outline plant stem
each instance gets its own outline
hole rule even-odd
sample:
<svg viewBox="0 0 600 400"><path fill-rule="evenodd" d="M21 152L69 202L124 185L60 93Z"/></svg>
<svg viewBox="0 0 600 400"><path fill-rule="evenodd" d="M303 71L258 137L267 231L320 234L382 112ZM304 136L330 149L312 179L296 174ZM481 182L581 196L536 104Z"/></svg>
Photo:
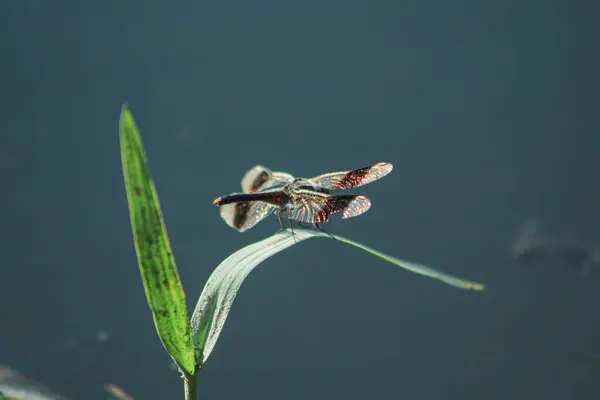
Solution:
<svg viewBox="0 0 600 400"><path fill-rule="evenodd" d="M184 374L184 384L185 396L185 400L197 400L198 398L197 381L197 377L194 373L194 375Z"/></svg>

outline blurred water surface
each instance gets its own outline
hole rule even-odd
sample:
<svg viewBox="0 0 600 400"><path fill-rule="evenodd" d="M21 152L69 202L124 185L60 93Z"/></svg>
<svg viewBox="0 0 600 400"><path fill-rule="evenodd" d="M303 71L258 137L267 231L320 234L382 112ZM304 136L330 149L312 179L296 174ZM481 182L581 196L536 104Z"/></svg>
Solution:
<svg viewBox="0 0 600 400"><path fill-rule="evenodd" d="M521 223L532 215L559 232L573 232L591 243L600 242L597 173L600 167L597 109L600 105L598 4L591 2L508 1L488 3L473 1L257 1L105 2L9 0L0 2L0 174L0 232L3 260L0 270L0 361L26 371L63 338L105 328L119 333L122 347L112 369L123 387L137 399L178 398L182 385L155 333L138 274L120 168L117 125L121 103L128 101L142 133L191 309L212 269L231 252L278 229L275 217L241 235L223 224L211 202L215 197L238 190L242 173L257 163L302 177L389 160L396 167L390 176L359 190L373 201L372 209L360 218L329 223L325 228L386 252L488 284L485 293L463 292L405 272L331 241L305 242L266 262L245 282L218 344L199 380L202 398L236 398L250 394L265 399L343 398L482 399L599 399L600 333L600 273L586 279L559 265L518 266L508 258L508 249Z"/></svg>

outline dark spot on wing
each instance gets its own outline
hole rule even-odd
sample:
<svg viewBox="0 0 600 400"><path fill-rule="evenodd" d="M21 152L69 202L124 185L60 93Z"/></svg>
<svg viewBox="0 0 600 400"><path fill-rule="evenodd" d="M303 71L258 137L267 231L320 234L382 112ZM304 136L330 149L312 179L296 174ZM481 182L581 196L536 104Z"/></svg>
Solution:
<svg viewBox="0 0 600 400"><path fill-rule="evenodd" d="M316 211L313 216L313 223L317 223L324 222L328 221L329 213L329 212L324 209L319 209L321 210L316 210Z"/></svg>
<svg viewBox="0 0 600 400"><path fill-rule="evenodd" d="M332 196L326 199L324 203L322 208L316 211L314 215L313 222L316 223L324 222L328 221L329 215L340 212L344 211L348 206L357 196L351 195L341 195L339 196Z"/></svg>
<svg viewBox="0 0 600 400"><path fill-rule="evenodd" d="M233 221L233 226L238 230L243 227L247 220L247 216L248 210L250 206L250 202L244 201L246 202L240 202L235 205Z"/></svg>
<svg viewBox="0 0 600 400"><path fill-rule="evenodd" d="M250 193L256 192L257 190L261 188L264 184L271 176L271 174L266 171L262 171L256 178L252 184L249 190Z"/></svg>
<svg viewBox="0 0 600 400"><path fill-rule="evenodd" d="M368 174L373 167L369 166L351 171L341 178L339 182L334 186L338 189L342 190L354 187L360 184Z"/></svg>

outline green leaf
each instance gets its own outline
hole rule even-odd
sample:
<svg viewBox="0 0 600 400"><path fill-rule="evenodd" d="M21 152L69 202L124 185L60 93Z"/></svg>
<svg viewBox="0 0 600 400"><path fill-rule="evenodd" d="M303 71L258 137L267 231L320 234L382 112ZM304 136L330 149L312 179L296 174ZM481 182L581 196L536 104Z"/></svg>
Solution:
<svg viewBox="0 0 600 400"><path fill-rule="evenodd" d="M195 374L195 358L184 293L171 249L155 186L149 172L147 161L141 138L132 115L125 104L121 113L120 128L121 156L130 216L137 258L146 295L160 340L167 351L183 371L189 374Z"/></svg>
<svg viewBox="0 0 600 400"><path fill-rule="evenodd" d="M224 260L213 272L209 278L201 294L192 317L191 322L195 345L198 352L197 363L201 366L206 361L213 349L226 320L240 286L248 274L264 260L297 243L313 237L332 238L327 234L317 231L298 228L294 229L295 241L289 228L259 242L254 243L239 250ZM409 271L436 279L453 286L464 289L483 290L484 286L478 283L464 280L421 265L398 259L372 249L354 241L335 235L331 235L341 242L355 247Z"/></svg>

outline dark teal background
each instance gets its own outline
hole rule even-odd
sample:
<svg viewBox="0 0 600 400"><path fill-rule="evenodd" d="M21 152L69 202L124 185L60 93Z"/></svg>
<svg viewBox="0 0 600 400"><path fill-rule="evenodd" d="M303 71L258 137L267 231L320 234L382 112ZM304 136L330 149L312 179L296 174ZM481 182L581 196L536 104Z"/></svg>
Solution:
<svg viewBox="0 0 600 400"><path fill-rule="evenodd" d="M363 1L341 0L102 1L3 0L0 4L0 229L3 256L0 273L0 360L27 372L68 337L83 337L103 328L112 332L120 350L110 369L111 378L137 399L181 399L182 385L156 335L136 264L119 159L118 121L121 104L128 101L143 137L191 310L213 268L230 253L277 230L275 217L240 235L224 224L211 200L238 189L243 172L258 163L299 176L360 167L379 161L393 162L395 169L388 177L356 191L372 199L372 209L360 218L330 223L324 228L392 254L488 284L485 293L461 291L398 269L347 246L324 240L305 242L266 262L246 280L219 341L199 380L203 399L523 399L600 399L600 272L586 280L558 264L518 266L506 255L518 227L527 217L537 217L554 233L572 232L589 243L600 243L599 149L600 59L598 48L600 6L594 1ZM86 398L100 398L99 387L90 387Z"/></svg>

